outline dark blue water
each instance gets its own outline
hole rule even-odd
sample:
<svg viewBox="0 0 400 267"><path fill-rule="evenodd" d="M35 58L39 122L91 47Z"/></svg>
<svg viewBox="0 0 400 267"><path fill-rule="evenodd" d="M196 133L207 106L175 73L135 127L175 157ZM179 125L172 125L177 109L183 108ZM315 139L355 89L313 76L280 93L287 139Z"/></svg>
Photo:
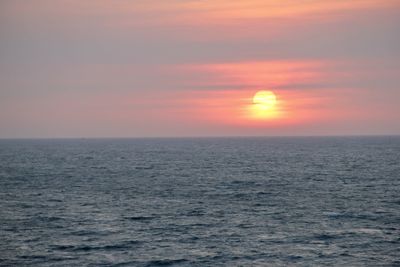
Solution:
<svg viewBox="0 0 400 267"><path fill-rule="evenodd" d="M82 140L0 140L0 265L7 266L294 266L400 266L400 137L348 137L344 138L257 138Z"/></svg>

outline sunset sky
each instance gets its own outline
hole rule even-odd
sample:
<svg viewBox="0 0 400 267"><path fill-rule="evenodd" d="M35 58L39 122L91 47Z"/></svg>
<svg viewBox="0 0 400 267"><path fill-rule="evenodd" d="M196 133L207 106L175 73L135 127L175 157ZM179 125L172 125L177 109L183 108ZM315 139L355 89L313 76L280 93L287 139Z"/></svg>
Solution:
<svg viewBox="0 0 400 267"><path fill-rule="evenodd" d="M400 0L212 0L158 0L106 1L40 0L34 1L6 0L0 2L0 138L39 137L114 137L211 136L341 135L400 134ZM277 99L266 111L258 111L252 97L260 90L273 92Z"/></svg>

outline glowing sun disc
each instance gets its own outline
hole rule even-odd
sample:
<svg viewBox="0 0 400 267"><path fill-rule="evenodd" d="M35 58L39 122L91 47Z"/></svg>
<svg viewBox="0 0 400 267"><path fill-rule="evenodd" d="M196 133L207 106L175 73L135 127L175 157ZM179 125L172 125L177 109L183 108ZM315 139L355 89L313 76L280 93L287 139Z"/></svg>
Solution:
<svg viewBox="0 0 400 267"><path fill-rule="evenodd" d="M272 91L268 91L262 90L263 91L259 91L254 95L253 100L253 104L255 104L263 108L268 109L273 108L276 103L276 96Z"/></svg>

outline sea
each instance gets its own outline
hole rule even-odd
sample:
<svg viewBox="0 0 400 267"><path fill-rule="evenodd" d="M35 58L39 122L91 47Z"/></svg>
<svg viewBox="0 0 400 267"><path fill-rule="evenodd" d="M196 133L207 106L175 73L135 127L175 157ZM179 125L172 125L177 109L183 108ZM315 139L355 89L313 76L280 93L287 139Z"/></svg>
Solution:
<svg viewBox="0 0 400 267"><path fill-rule="evenodd" d="M400 136L369 137L263 137L211 138L73 139L0 140L0 266L328 266L400 266Z"/></svg>

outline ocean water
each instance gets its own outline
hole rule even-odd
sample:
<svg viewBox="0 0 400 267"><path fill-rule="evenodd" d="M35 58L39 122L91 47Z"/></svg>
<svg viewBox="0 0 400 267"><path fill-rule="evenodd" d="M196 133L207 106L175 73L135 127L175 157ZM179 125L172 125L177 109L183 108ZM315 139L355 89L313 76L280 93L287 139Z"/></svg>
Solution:
<svg viewBox="0 0 400 267"><path fill-rule="evenodd" d="M160 139L0 140L0 266L400 266L400 137L327 137L277 138L212 138Z"/></svg>

